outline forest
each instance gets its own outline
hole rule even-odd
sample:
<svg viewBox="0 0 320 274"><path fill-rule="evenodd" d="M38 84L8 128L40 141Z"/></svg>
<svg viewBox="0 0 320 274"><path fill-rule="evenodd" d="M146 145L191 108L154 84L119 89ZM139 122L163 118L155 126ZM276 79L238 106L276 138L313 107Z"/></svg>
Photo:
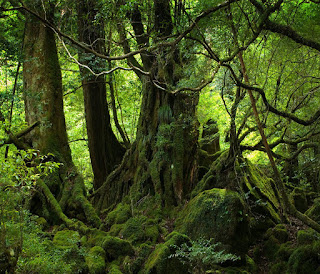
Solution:
<svg viewBox="0 0 320 274"><path fill-rule="evenodd" d="M320 273L320 84L320 0L0 0L0 273L151 273L177 274L196 273Z"/></svg>

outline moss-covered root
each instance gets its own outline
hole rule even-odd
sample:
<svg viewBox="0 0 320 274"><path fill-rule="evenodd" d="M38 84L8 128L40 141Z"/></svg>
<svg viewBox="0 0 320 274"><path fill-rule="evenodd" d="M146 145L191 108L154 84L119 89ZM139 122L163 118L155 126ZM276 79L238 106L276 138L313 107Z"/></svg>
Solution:
<svg viewBox="0 0 320 274"><path fill-rule="evenodd" d="M85 214L86 218L94 227L99 228L101 224L101 221L97 214L95 210L84 194L84 188L83 181L81 177L82 176L77 175L74 179L74 185L72 193L72 196L76 204L78 204L83 210Z"/></svg>
<svg viewBox="0 0 320 274"><path fill-rule="evenodd" d="M60 219L62 221L71 229L74 229L79 231L85 234L89 231L89 229L86 225L79 221L75 222L68 218L63 212L59 204L56 199L51 192L49 188L43 181L39 179L37 182L37 186L41 189L47 200L52 209L55 213Z"/></svg>

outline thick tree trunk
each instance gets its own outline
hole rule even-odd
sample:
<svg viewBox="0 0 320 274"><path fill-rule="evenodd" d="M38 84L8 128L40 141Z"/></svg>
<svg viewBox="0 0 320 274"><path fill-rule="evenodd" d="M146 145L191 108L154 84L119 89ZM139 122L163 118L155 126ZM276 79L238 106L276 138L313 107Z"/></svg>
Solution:
<svg viewBox="0 0 320 274"><path fill-rule="evenodd" d="M142 60L144 70L149 72L151 76L142 76L143 86L141 111L138 125L136 142L124 158L122 166L109 176L105 185L95 194L100 196L99 209L104 209L118 202L129 193L131 201L135 203L147 195L157 195L161 197L162 206L168 207L178 205L188 196L197 181L197 159L198 123L195 117L195 108L198 102L198 94L194 93L182 94L170 94L167 89L176 85L179 79L175 70L181 64L178 49L161 49L156 53L144 53ZM155 1L154 7L155 19L155 29L158 39L170 35L173 29L171 19L169 1ZM146 44L142 23L137 6L130 15L138 44Z"/></svg>
<svg viewBox="0 0 320 274"><path fill-rule="evenodd" d="M106 179L107 175L120 163L125 151L124 147L119 143L112 130L110 122L110 117L106 97L106 88L105 77L102 75L98 77L91 74L87 69L80 67L84 98L86 123L90 155L94 176L94 189L98 189ZM105 35L103 22L95 19L99 9L97 1L92 0L82 0L77 2L78 8L78 26L79 40L87 44L98 52L104 53L105 49ZM105 69L106 65L104 61L91 54L80 52L79 62L93 68L93 70L98 72Z"/></svg>
<svg viewBox="0 0 320 274"><path fill-rule="evenodd" d="M25 29L24 52L24 66L23 73L24 81L26 121L30 125L37 121L41 122L39 127L27 135L28 140L32 148L37 149L44 155L49 153L53 154L49 159L63 164L59 170L45 179L46 185L48 185L55 198L59 201L59 209L73 216L81 215L83 219L87 218L88 221L95 225L99 225L99 220L96 214L86 198L86 192L82 178L78 173L72 161L71 153L67 137L65 121L63 109L62 84L61 73L55 41L54 32L34 18L27 15L27 19ZM33 205L32 209L39 215L52 218L52 207L53 201L47 201L53 197L49 197L39 183L39 194L33 200ZM34 7L40 14L42 10L42 5ZM61 212L55 212L58 218ZM48 8L46 16L50 16ZM54 208L54 212L58 208L57 206Z"/></svg>

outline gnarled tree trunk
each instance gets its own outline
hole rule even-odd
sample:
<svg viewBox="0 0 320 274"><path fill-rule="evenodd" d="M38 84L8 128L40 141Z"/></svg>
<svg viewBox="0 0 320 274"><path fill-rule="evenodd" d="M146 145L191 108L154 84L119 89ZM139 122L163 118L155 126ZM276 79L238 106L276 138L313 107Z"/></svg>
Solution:
<svg viewBox="0 0 320 274"><path fill-rule="evenodd" d="M139 76L143 83L142 102L138 127L136 141L131 149L125 156L120 168L114 171L100 190L94 194L100 196L99 209L104 209L118 202L129 193L132 202L136 202L146 195L159 195L163 206L168 207L180 204L189 194L197 180L197 159L198 123L195 117L195 108L198 102L198 93L173 94L167 91L171 87L175 87L179 79L175 69L182 66L179 51L175 48L161 48L156 52L144 52L141 56L144 71L148 71L150 76ZM154 28L157 36L155 40L164 39L172 33L173 27L169 2L168 0L154 1ZM140 11L137 6L129 14L138 45L144 46L149 43L142 24Z"/></svg>

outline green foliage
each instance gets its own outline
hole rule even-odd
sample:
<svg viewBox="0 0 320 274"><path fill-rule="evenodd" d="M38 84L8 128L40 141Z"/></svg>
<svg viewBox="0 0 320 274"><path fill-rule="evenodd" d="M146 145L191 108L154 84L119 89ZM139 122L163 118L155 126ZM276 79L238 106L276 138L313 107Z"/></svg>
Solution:
<svg viewBox="0 0 320 274"><path fill-rule="evenodd" d="M175 253L169 256L169 258L177 258L184 264L190 264L192 270L194 270L198 273L203 273L204 271L214 267L215 265L223 263L227 261L236 261L240 259L240 257L226 252L223 250L221 250L221 243L217 242L212 239L208 240L206 239L200 238L194 241L191 241L191 246L185 243L180 246L174 246L176 249Z"/></svg>

